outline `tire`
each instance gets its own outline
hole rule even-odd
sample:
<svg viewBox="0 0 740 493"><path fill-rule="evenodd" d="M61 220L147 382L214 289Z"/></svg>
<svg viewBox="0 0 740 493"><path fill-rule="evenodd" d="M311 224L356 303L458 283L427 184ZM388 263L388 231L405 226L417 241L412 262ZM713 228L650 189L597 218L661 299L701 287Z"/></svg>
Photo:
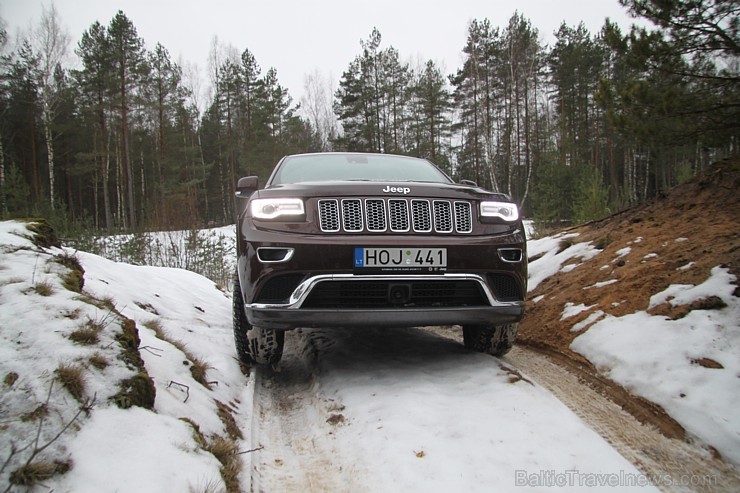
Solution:
<svg viewBox="0 0 740 493"><path fill-rule="evenodd" d="M463 326L463 340L466 348L498 357L502 356L509 352L513 346L516 336L518 328L518 324L514 323L500 326L481 326L475 325L467 326Z"/></svg>
<svg viewBox="0 0 740 493"><path fill-rule="evenodd" d="M247 333L249 343L248 350L250 358L258 365L276 365L281 359L283 352L285 331L253 327Z"/></svg>
<svg viewBox="0 0 740 493"><path fill-rule="evenodd" d="M248 331L252 328L248 321L244 308L244 302L242 296L238 275L235 275L234 279L233 298L232 307L233 305L233 311L232 315L234 336L236 351L239 358L242 362L250 366L255 363L250 354L248 349L249 343L247 335Z"/></svg>
<svg viewBox="0 0 740 493"><path fill-rule="evenodd" d="M238 357L245 365L276 365L282 357L284 344L284 331L254 327L250 325L246 315L238 274L234 278L233 301L233 326L235 346Z"/></svg>

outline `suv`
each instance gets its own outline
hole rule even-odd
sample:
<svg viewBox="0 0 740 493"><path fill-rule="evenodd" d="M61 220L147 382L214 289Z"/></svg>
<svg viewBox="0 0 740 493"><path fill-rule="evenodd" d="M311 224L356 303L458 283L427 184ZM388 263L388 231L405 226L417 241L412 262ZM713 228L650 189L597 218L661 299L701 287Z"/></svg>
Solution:
<svg viewBox="0 0 740 493"><path fill-rule="evenodd" d="M233 316L236 351L246 364L277 364L283 353L284 331L298 327L403 327L433 325L462 325L465 347L499 356L505 354L513 345L519 320L523 317L527 278L526 237L517 207L507 196L483 190L472 182L457 184L428 160L395 155L355 153L320 153L285 156L277 165L263 189L259 189L257 177L240 178L237 188L237 274L234 281Z"/></svg>

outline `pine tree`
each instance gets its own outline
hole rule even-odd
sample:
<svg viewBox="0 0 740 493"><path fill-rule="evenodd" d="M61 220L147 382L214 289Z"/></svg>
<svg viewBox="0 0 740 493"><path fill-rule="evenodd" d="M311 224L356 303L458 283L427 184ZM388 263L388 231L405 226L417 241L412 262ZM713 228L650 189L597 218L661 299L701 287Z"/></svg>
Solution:
<svg viewBox="0 0 740 493"><path fill-rule="evenodd" d="M36 203L43 196L41 178L42 172L39 155L39 136L36 124L40 111L39 91L38 84L39 57L34 52L28 40L24 40L18 49L10 68L9 79L8 104L6 118L9 127L6 136L8 144L7 156L11 165L17 166L29 185L31 202Z"/></svg>
<svg viewBox="0 0 740 493"><path fill-rule="evenodd" d="M410 149L413 154L429 159L452 173L446 142L450 139L451 128L450 110L452 105L451 96L447 88L445 79L441 71L433 61L429 60L426 64L423 71L417 75L411 87L412 101L412 117L411 132L413 138L410 144Z"/></svg>
<svg viewBox="0 0 740 493"><path fill-rule="evenodd" d="M107 30L114 71L116 92L115 101L118 108L120 120L121 158L123 169L123 187L128 214L128 226L134 230L137 226L137 204L134 191L135 187L131 148L129 122L133 97L137 87L147 70L144 45L143 41L138 35L134 25L123 12L119 11L112 20Z"/></svg>
<svg viewBox="0 0 740 493"><path fill-rule="evenodd" d="M113 84L112 79L113 66L106 29L98 22L94 22L83 34L76 51L82 62L82 70L72 72L80 91L81 109L84 115L92 122L90 134L92 138L91 157L94 163L93 170L93 187L95 218L95 224L100 225L98 209L98 190L102 191L103 211L103 228L108 229L114 226L112 202L110 192L111 181L109 143L111 138L110 133L109 113L112 105L111 96Z"/></svg>

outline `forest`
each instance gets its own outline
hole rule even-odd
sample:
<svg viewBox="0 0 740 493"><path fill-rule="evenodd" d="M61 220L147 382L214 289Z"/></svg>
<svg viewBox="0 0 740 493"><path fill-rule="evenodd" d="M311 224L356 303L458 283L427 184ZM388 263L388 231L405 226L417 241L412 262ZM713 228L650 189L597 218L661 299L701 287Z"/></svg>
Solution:
<svg viewBox="0 0 740 493"><path fill-rule="evenodd" d="M106 232L185 229L233 223L233 191L239 176L258 175L263 184L274 164L285 154L319 151L365 151L411 155L429 159L456 180L469 179L488 189L508 194L519 203L525 215L543 223L576 223L597 219L655 197L718 160L737 153L740 142L740 5L734 0L618 0L635 17L649 21L626 32L607 20L600 31L592 34L582 25L561 25L551 46L542 43L540 34L527 18L515 11L505 26L495 26L487 19L474 19L468 26L462 66L447 74L432 59L415 67L372 27L334 88L314 74L306 74L306 94L297 103L280 83L275 68L264 69L249 49L226 49L213 43L208 69L209 99L199 101L200 88L161 44L148 51L133 22L121 10L105 25L95 21L73 44L52 5L27 35L14 44L0 21L0 218L44 216L67 235L80 230ZM65 67L65 51L72 51L79 62Z"/></svg>

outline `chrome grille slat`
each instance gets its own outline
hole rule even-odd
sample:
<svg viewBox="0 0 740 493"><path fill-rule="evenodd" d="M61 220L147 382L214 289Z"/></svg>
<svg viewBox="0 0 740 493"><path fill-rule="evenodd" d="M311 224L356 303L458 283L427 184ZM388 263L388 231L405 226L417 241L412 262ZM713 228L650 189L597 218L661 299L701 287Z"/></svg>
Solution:
<svg viewBox="0 0 740 493"><path fill-rule="evenodd" d="M459 233L468 233L472 232L472 221L471 206L469 202L456 201L454 204L455 230Z"/></svg>
<svg viewBox="0 0 740 493"><path fill-rule="evenodd" d="M413 228L415 232L425 233L432 231L431 208L428 200L412 200Z"/></svg>
<svg viewBox="0 0 740 493"><path fill-rule="evenodd" d="M366 222L368 231L373 232L382 232L386 230L386 211L384 199L368 199L365 201L366 209Z"/></svg>
<svg viewBox="0 0 740 493"><path fill-rule="evenodd" d="M441 233L451 233L453 230L453 220L450 201L435 200L433 203L434 213L434 223L435 231Z"/></svg>
<svg viewBox="0 0 740 493"><path fill-rule="evenodd" d="M416 233L428 233L433 232L445 234L455 233L468 235L473 229L472 204L467 201L462 201L397 198L384 198L342 199L330 198L318 200L318 218L321 231L329 233L336 233L342 231L349 233L359 233L364 232L377 233L390 230L395 233L404 233L412 231Z"/></svg>
<svg viewBox="0 0 740 493"><path fill-rule="evenodd" d="M361 200L357 199L347 199L342 201L342 218L344 230L348 232L361 232L363 229L362 209Z"/></svg>
<svg viewBox="0 0 740 493"><path fill-rule="evenodd" d="M390 226L391 231L396 232L409 232L409 219L408 202L404 199L389 199L388 204L389 208Z"/></svg>
<svg viewBox="0 0 740 493"><path fill-rule="evenodd" d="M321 230L325 232L340 232L339 210L338 201L335 199L325 199L323 200L319 200L319 222Z"/></svg>

